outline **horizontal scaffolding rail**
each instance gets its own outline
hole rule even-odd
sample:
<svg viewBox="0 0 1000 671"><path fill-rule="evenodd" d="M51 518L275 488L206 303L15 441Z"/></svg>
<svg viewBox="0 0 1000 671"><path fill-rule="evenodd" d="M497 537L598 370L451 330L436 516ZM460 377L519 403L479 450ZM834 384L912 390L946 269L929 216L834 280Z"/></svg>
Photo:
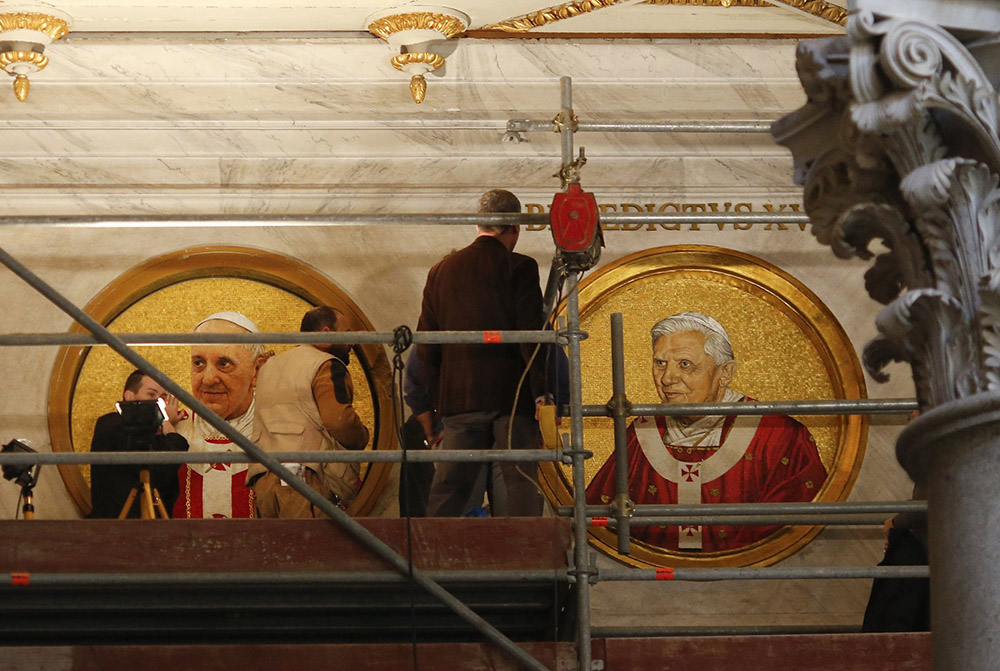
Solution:
<svg viewBox="0 0 1000 671"><path fill-rule="evenodd" d="M699 122L578 122L572 126L574 132L592 132L697 133L770 133L772 121L735 121L723 122L703 121ZM542 120L512 119L507 122L506 130L511 133L542 131L561 132L561 124L556 120Z"/></svg>
<svg viewBox="0 0 1000 671"><path fill-rule="evenodd" d="M789 515L802 514L850 514L919 512L926 512L928 502L921 500L861 502L805 502L686 504L638 504L634 506L634 514L655 515L678 515L707 514L709 510L720 515L749 515L769 513ZM586 505L585 514L590 517L605 516L613 512L612 505ZM571 515L573 510L572 506L561 506L556 509L557 514L563 516Z"/></svg>
<svg viewBox="0 0 1000 671"><path fill-rule="evenodd" d="M305 332L229 333L115 333L116 337L126 345L160 345L221 344L225 345L248 344L278 345L285 344L392 344L397 340L394 332L351 331L347 332ZM550 330L530 331L412 331L412 342L416 344L485 344L560 343L562 339L559 332ZM106 346L104 342L90 334L74 333L28 333L0 335L0 346Z"/></svg>
<svg viewBox="0 0 1000 671"><path fill-rule="evenodd" d="M15 585L0 583L0 588L22 589L26 586L49 587L115 586L159 586L182 585L193 586L256 585L299 585L374 584L378 583L405 584L409 582L408 576L392 571L341 571L329 572L309 571L279 572L233 572L209 572L65 573L30 573L27 586L22 583ZM437 582L447 583L464 582L498 582L497 571L477 570L424 570L425 575ZM565 568L558 569L512 570L503 572L503 582L537 583L568 582Z"/></svg>
<svg viewBox="0 0 1000 671"><path fill-rule="evenodd" d="M407 461L411 463L457 462L554 462L567 460L569 457L556 450L502 449L498 450L406 450L385 450L281 452L267 452L269 456L283 463L375 463ZM258 463L252 456L243 452L190 452L168 451L142 452L89 452L62 452L36 453L12 452L0 453L0 465L26 466L39 465L78 465L82 464L121 465L125 464L148 465L177 464Z"/></svg>
<svg viewBox="0 0 1000 671"><path fill-rule="evenodd" d="M629 518L628 523L629 527L644 526L718 525L761 526L780 525L784 526L807 525L860 526L881 526L887 520L884 515L867 514L863 515L833 514L767 515L752 515L728 516L707 514L648 516L634 516ZM591 527L617 527L617 521L613 516L588 518Z"/></svg>
<svg viewBox="0 0 1000 671"><path fill-rule="evenodd" d="M822 567L748 567L726 568L671 568L649 569L602 569L597 572L597 581L665 581L771 580L818 579L866 579L889 578L928 578L930 574L929 566L910 566Z"/></svg>
<svg viewBox="0 0 1000 671"><path fill-rule="evenodd" d="M407 583L408 577L392 571L376 571L298 572L211 572L201 573L181 572L91 573L33 573L21 580L0 582L0 590L21 590L38 587L212 585L312 584L317 585L395 583ZM652 581L684 581L830 579L929 578L929 567L917 566L790 567L615 569L599 569L589 574L589 582ZM506 570L501 573L505 580L512 582L537 583L560 582L576 583L576 577L562 569ZM495 571L469 570L450 570L446 571L423 571L429 578L442 582L496 582L499 574Z"/></svg>
<svg viewBox="0 0 1000 671"><path fill-rule="evenodd" d="M319 215L198 215L186 216L164 215L64 216L0 216L0 227L44 226L62 228L106 229L111 228L240 228L265 226L272 227L315 227L407 225L426 226L519 225L544 227L550 223L549 215L538 213L509 213L505 214L408 214L386 215L339 214ZM756 225L807 225L810 221L807 213L787 212L689 212L601 213L600 221L613 231L615 226L634 224L643 225L717 225L721 227L727 224Z"/></svg>
<svg viewBox="0 0 1000 671"><path fill-rule="evenodd" d="M597 626L592 629L593 637L599 638L685 637L704 636L795 635L824 634L838 634L861 633L861 624L855 625L768 625L670 626L659 627L651 626Z"/></svg>
<svg viewBox="0 0 1000 671"><path fill-rule="evenodd" d="M908 414L920 408L916 399L872 399L858 400L844 399L837 400L728 403L654 404L636 404L630 405L626 414L630 416L690 416L713 415L762 415L777 414L800 415L863 415L886 414ZM606 417L612 414L608 405L583 405L583 417Z"/></svg>

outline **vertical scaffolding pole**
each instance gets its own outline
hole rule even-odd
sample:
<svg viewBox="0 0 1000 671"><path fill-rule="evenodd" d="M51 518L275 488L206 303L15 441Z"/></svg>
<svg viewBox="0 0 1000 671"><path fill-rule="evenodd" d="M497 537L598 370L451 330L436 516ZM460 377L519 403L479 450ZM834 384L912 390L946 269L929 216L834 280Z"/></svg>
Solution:
<svg viewBox="0 0 1000 671"><path fill-rule="evenodd" d="M621 313L612 313L611 318L611 341L613 394L608 406L613 418L614 433L615 483L614 514L617 524L617 541L619 554L630 555L630 521L634 507L628 492L628 461L626 437L627 419L630 407L625 390L625 382L623 332L623 317Z"/></svg>
<svg viewBox="0 0 1000 671"><path fill-rule="evenodd" d="M562 188L565 190L569 181L569 173L574 157L574 131L572 101L572 78L563 75L560 79L561 99L561 108L558 119L561 139L562 159L562 166L560 174Z"/></svg>
<svg viewBox="0 0 1000 671"><path fill-rule="evenodd" d="M583 439L583 430L580 341L587 335L580 331L578 288L580 273L574 271L568 277L567 317L568 321L566 334L569 344L570 417L571 441L572 477L574 492L574 563L573 572L576 578L578 620L577 652L580 671L591 671L590 592L590 579L591 571L585 511L585 481Z"/></svg>
<svg viewBox="0 0 1000 671"><path fill-rule="evenodd" d="M586 336L580 329L578 285L582 272L574 271L567 274L567 322L566 333L569 348L570 418L570 451L572 465L574 553L573 566L569 572L575 576L577 595L577 654L579 671L591 671L590 582L592 574L585 511L586 501L583 438L583 427L580 343ZM570 183L579 180L578 165L574 163L574 122L572 106L572 78L563 75L560 79L561 107L557 120L561 139L562 163L559 175L563 191L567 190Z"/></svg>

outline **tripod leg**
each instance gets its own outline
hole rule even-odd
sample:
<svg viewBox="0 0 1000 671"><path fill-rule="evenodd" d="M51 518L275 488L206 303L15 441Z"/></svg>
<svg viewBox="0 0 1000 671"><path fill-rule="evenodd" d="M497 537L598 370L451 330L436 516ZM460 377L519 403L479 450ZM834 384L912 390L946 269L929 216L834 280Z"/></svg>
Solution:
<svg viewBox="0 0 1000 671"><path fill-rule="evenodd" d="M152 490L150 480L150 473L148 468L144 468L140 470L140 481L142 484L142 489L140 505L141 505L141 519L155 519L155 511L153 501Z"/></svg>
<svg viewBox="0 0 1000 671"><path fill-rule="evenodd" d="M23 515L23 519L28 520L32 520L34 517L33 495L30 488L27 488L25 493L23 493L24 504L22 509Z"/></svg>
<svg viewBox="0 0 1000 671"><path fill-rule="evenodd" d="M126 500L118 517L118 519L126 519L138 493L138 489L133 486Z"/></svg>
<svg viewBox="0 0 1000 671"><path fill-rule="evenodd" d="M153 487L152 492L152 497L153 505L156 511L162 519L169 519L169 515L161 498L157 489Z"/></svg>
<svg viewBox="0 0 1000 671"><path fill-rule="evenodd" d="M141 501L141 519L155 519L155 512L151 487L148 481L143 484L143 489Z"/></svg>

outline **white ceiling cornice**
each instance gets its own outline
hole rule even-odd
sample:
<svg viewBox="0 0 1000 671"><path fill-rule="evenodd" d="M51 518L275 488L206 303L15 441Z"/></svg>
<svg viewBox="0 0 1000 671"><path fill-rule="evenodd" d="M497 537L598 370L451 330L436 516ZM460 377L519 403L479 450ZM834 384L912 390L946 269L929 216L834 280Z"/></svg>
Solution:
<svg viewBox="0 0 1000 671"><path fill-rule="evenodd" d="M842 32L842 27L821 18L837 10L843 0L729 0L687 0L576 0L557 4L545 0L449 0L445 5L471 17L470 32L479 36L503 37L502 29L517 31L515 23L531 33L542 32L630 35L670 34L749 34L770 35ZM0 0L0 12L30 9L57 11L72 17L74 32L153 33L239 32L358 32L367 30L369 17L381 11L419 9L420 3L377 0L349 0L331 3L314 0L214 0L207 2L156 0L58 0L46 3Z"/></svg>

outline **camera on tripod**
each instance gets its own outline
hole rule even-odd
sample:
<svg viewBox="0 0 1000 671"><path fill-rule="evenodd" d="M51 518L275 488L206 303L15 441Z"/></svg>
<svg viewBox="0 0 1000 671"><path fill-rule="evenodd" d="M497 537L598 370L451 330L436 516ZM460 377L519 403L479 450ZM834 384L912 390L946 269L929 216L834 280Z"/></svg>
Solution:
<svg viewBox="0 0 1000 671"><path fill-rule="evenodd" d="M153 451L154 441L163 424L168 418L165 401L160 398L155 400L119 401L114 405L122 420L122 428L127 437L126 450L131 451ZM164 520L169 516L157 490L151 486L149 466L142 466L139 472L139 481L131 490L119 514L119 520L127 517L136 498L140 499L140 516L144 519L154 519L158 512Z"/></svg>
<svg viewBox="0 0 1000 671"><path fill-rule="evenodd" d="M122 419L123 429L128 435L128 450L152 450L153 437L157 434L163 423L168 418L164 399L152 400L120 401L115 403L115 407Z"/></svg>
<svg viewBox="0 0 1000 671"><path fill-rule="evenodd" d="M167 420L167 413L165 401L161 398L154 400L120 401L115 403L116 410L121 415L124 428L128 433L156 433L159 429L163 422Z"/></svg>

